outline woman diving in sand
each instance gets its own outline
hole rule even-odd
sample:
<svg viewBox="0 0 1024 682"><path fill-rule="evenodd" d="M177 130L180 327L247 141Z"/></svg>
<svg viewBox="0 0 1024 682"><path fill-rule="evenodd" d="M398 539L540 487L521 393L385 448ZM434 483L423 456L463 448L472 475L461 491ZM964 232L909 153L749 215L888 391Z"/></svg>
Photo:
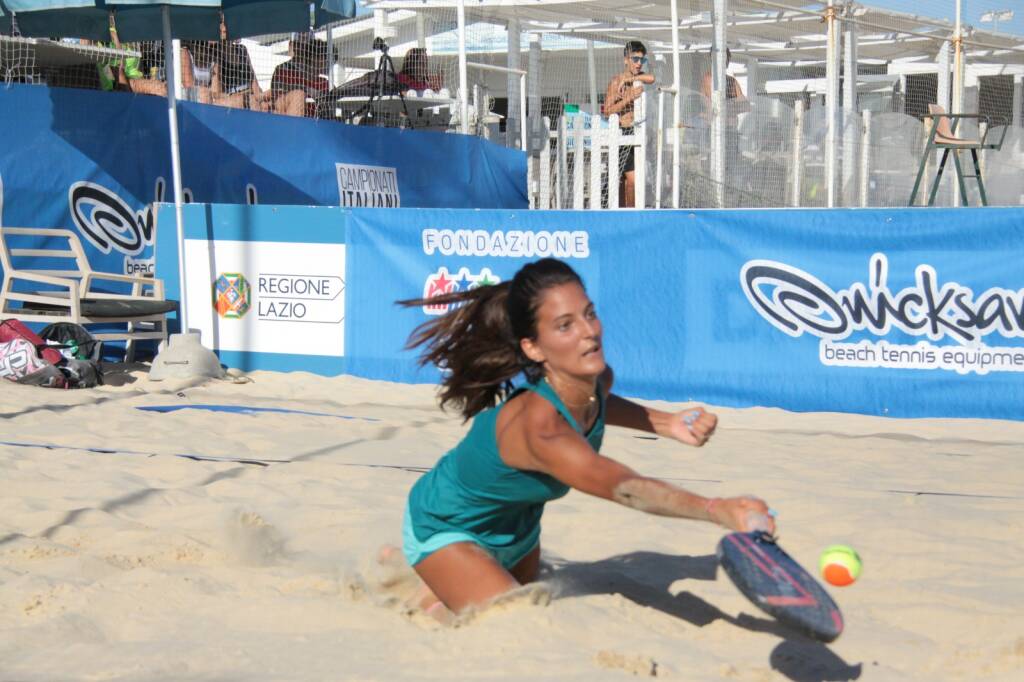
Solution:
<svg viewBox="0 0 1024 682"><path fill-rule="evenodd" d="M455 614L535 580L539 570L541 517L546 503L566 495L570 487L647 513L714 522L732 530L751 530L755 526L775 532L765 502L752 497L706 498L641 474L599 453L606 424L650 432L693 446L702 446L714 432L718 417L699 407L673 414L635 404L612 393L613 371L604 363L602 325L577 273L568 265L550 258L524 265L510 281L429 299L429 303L457 304L450 312L417 328L410 337L409 348L423 347L421 363L432 363L444 371L440 394L441 406L452 406L473 423L468 435L415 484L410 493L403 526L403 552L425 585L418 605L437 614L442 605ZM427 300L400 301L404 306L422 306ZM514 388L511 381L522 374L527 382Z"/></svg>

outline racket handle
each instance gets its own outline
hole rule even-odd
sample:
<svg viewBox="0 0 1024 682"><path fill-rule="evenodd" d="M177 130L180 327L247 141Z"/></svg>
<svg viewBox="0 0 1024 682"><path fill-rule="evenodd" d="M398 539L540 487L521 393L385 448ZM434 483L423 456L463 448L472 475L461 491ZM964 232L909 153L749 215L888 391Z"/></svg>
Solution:
<svg viewBox="0 0 1024 682"><path fill-rule="evenodd" d="M753 511L749 511L746 515L745 519L747 532L755 532L759 531L769 533L771 532L771 523L768 515Z"/></svg>

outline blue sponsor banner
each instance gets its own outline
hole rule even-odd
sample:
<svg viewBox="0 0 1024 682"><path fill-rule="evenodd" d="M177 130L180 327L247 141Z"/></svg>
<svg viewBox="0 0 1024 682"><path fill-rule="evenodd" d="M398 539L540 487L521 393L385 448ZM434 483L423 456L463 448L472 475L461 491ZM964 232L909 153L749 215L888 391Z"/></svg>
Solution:
<svg viewBox="0 0 1024 682"><path fill-rule="evenodd" d="M402 348L411 329L445 310L442 306L401 309L393 302L509 279L522 264L548 254L566 260L581 273L604 321L606 356L616 370L619 392L653 399L696 400L728 406L775 406L798 411L841 411L904 417L942 416L1024 419L1024 212L1020 209L955 209L587 212L406 210L352 211L347 238L347 371L365 377L402 381L433 381L437 372L416 369L414 353Z"/></svg>
<svg viewBox="0 0 1024 682"><path fill-rule="evenodd" d="M178 103L183 183L187 200L197 202L280 205L526 208L526 155L473 137L429 132L348 126L332 121L302 119L186 102ZM173 199L166 101L160 97L14 84L0 88L0 128L5 132L0 158L0 225L74 228L81 236L93 267L110 272L153 272L154 221L150 203Z"/></svg>

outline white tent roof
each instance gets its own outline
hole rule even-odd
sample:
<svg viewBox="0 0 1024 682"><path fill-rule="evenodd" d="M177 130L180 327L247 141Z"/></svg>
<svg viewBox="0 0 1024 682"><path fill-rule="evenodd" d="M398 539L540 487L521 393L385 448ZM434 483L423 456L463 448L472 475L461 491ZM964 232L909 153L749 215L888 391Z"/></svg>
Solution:
<svg viewBox="0 0 1024 682"><path fill-rule="evenodd" d="M671 52L670 0L466 0L467 22L480 21L503 23L517 17L523 32L557 34L622 44L631 39L643 40L652 52ZM824 61L826 37L821 20L827 3L804 0L730 0L727 24L728 43L737 57L747 53L763 62L803 63ZM914 59L934 61L943 42L952 38L955 26L948 22L858 5L852 10L858 26L859 59L885 61ZM1024 64L1024 37L980 31L965 27L965 46L968 62ZM680 2L680 42L683 51L706 49L712 40L711 0ZM423 12L455 10L456 0L365 0L368 9L404 9ZM696 4L702 11L691 11Z"/></svg>

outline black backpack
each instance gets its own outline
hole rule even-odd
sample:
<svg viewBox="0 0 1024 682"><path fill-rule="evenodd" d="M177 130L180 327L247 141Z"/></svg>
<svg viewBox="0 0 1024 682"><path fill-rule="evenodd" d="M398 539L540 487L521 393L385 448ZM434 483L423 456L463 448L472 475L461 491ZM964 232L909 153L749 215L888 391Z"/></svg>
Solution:
<svg viewBox="0 0 1024 682"><path fill-rule="evenodd" d="M102 342L97 340L82 326L74 323L61 322L47 325L38 334L46 342L47 346L58 350L64 358L56 365L66 377L70 386L77 388L89 388L103 384L101 360L102 352Z"/></svg>

